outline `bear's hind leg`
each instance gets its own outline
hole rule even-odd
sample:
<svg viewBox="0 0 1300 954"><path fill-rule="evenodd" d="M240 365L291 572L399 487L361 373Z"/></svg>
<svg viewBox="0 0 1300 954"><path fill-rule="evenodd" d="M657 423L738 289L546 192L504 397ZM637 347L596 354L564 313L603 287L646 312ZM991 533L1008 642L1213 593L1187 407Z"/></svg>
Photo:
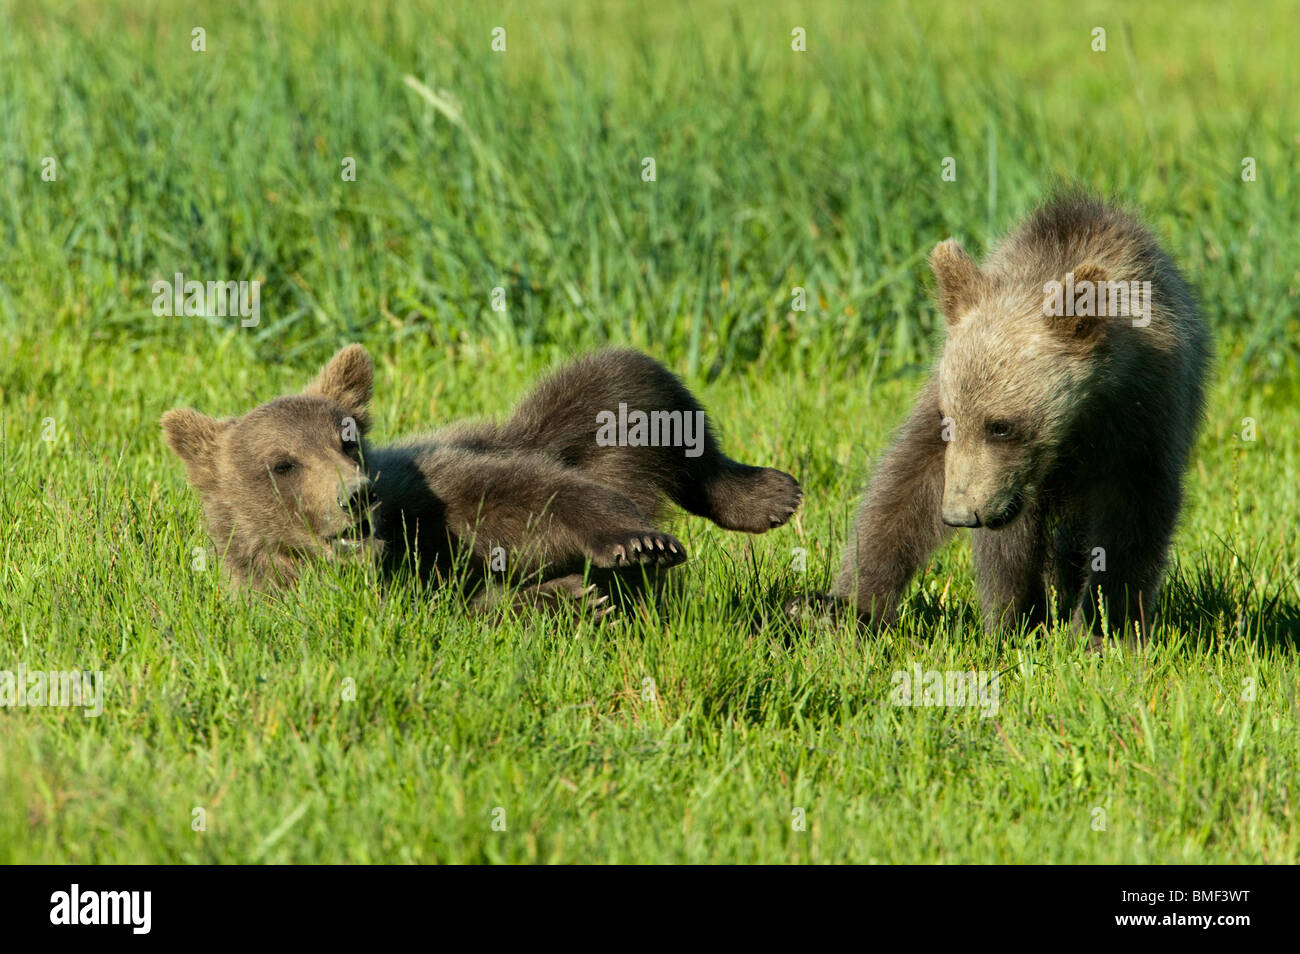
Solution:
<svg viewBox="0 0 1300 954"><path fill-rule="evenodd" d="M509 611L520 613L541 610L557 615L570 615L577 618L588 618L595 622L603 621L617 610L607 593L595 583L588 582L581 572L552 578L538 583L509 587L489 582L482 584L470 600L471 610L484 614L497 614Z"/></svg>
<svg viewBox="0 0 1300 954"><path fill-rule="evenodd" d="M778 469L748 465L733 461L717 450L712 460L688 469L671 494L674 500L690 512L708 519L728 530L759 533L784 525L798 509L802 501L802 489L792 476Z"/></svg>
<svg viewBox="0 0 1300 954"><path fill-rule="evenodd" d="M496 438L498 446L507 450L543 453L630 498L648 518L657 515L665 496L692 513L712 520L724 528L759 533L785 523L801 504L802 495L796 479L779 470L745 465L729 459L722 451L702 406L678 378L649 356L628 350L604 350L581 358L562 367L525 398Z"/></svg>

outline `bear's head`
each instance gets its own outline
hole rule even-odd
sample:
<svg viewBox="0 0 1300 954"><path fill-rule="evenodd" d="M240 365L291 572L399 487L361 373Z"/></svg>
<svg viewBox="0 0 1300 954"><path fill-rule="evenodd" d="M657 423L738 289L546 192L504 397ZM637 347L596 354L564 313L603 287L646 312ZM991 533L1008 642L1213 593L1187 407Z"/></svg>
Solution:
<svg viewBox="0 0 1300 954"><path fill-rule="evenodd" d="M292 576L292 561L306 553L333 556L360 554L374 548L369 497L370 480L363 465L373 373L372 361L360 345L351 345L338 352L316 379L300 394L282 397L258 407L239 418L215 419L190 409L169 410L160 420L168 444L184 463L189 481L200 494L214 542L237 580Z"/></svg>
<svg viewBox="0 0 1300 954"><path fill-rule="evenodd" d="M1096 316L1064 317L1047 305L1043 282L1004 273L994 277L981 270L958 242L950 240L938 244L929 259L937 284L937 301L946 319L946 337L937 372L940 414L935 423L946 443L942 520L950 526L998 529L1009 525L1033 500L1084 407L1095 376L1101 373L1099 355L1108 333L1104 320ZM1105 271L1091 262L1073 268L1073 281L1105 281Z"/></svg>

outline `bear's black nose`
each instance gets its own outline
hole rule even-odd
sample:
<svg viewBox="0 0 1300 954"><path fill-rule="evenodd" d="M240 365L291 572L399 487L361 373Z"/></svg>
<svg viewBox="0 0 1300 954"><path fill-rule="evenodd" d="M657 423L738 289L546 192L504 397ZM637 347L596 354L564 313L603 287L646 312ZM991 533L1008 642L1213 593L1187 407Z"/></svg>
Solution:
<svg viewBox="0 0 1300 954"><path fill-rule="evenodd" d="M943 523L951 527L958 527L977 528L981 526L981 522L978 513L972 509L964 510L957 508L945 508L941 515Z"/></svg>

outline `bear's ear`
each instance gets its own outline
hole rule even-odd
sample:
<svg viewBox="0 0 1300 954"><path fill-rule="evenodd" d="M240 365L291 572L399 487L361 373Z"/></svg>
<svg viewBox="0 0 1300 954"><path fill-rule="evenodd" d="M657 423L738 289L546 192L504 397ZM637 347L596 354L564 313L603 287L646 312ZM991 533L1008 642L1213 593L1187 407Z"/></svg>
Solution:
<svg viewBox="0 0 1300 954"><path fill-rule="evenodd" d="M316 380L306 388L304 393L322 395L336 402L352 415L362 430L369 426L368 405L372 394L373 380L373 364L366 350L360 344L352 344L339 351L324 368Z"/></svg>
<svg viewBox="0 0 1300 954"><path fill-rule="evenodd" d="M930 254L929 262L937 283L936 301L949 324L954 323L976 304L984 290L985 280L976 263L955 238L938 243Z"/></svg>
<svg viewBox="0 0 1300 954"><path fill-rule="evenodd" d="M167 443L185 464L188 478L191 483L200 488L208 486L215 473L215 462L217 450L217 440L222 431L234 423L234 419L217 420L190 409L174 409L165 413L160 421Z"/></svg>
<svg viewBox="0 0 1300 954"><path fill-rule="evenodd" d="M1098 263L1087 262L1074 268L1057 281L1047 285L1043 306L1044 314L1060 336L1077 348L1092 349L1105 335L1107 302L1105 284L1108 280L1108 271ZM1066 302L1065 297L1072 297L1072 302Z"/></svg>

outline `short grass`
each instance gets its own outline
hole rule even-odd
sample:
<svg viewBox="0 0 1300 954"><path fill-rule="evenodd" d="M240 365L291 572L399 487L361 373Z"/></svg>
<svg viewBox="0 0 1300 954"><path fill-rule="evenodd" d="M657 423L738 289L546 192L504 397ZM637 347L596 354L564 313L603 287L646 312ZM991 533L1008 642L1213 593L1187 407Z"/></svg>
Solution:
<svg viewBox="0 0 1300 954"><path fill-rule="evenodd" d="M367 4L3 4L0 77L0 669L104 670L106 711L0 708L0 860L11 862L838 862L1295 862L1300 855L1300 765L1297 308L1296 77L1289 4L1077 4L1058 12L1041 5L593 3ZM899 626L873 637L784 623L780 603L830 579L859 487L912 397L939 329L922 262L933 242L954 233L980 251L1057 178L1077 179L1141 205L1200 290L1220 347L1211 407L1195 457L1158 637L1146 648L1090 656L1062 634L981 633L965 540L940 551L914 586ZM380 585L357 568L323 568L277 602L229 594L193 554L205 544L198 507L155 424L177 404L230 414L301 383L338 345L355 339L377 355L376 433L392 436L505 407L564 355L607 342L643 347L679 371L702 396L736 455L796 472L809 496L799 525L746 539L683 516L672 523L693 554L660 600L607 626L534 614L501 622L468 616L447 593ZM180 272L200 280L263 279L262 322L154 316L151 282ZM1000 672L998 709L891 706L892 673L912 667ZM790 50L795 26L807 28L807 52ZM1095 26L1107 28L1107 52L1090 50ZM493 27L506 27L506 52L491 52ZM205 28L207 52L190 51L193 28ZM340 178L343 158L357 159L357 182Z"/></svg>

